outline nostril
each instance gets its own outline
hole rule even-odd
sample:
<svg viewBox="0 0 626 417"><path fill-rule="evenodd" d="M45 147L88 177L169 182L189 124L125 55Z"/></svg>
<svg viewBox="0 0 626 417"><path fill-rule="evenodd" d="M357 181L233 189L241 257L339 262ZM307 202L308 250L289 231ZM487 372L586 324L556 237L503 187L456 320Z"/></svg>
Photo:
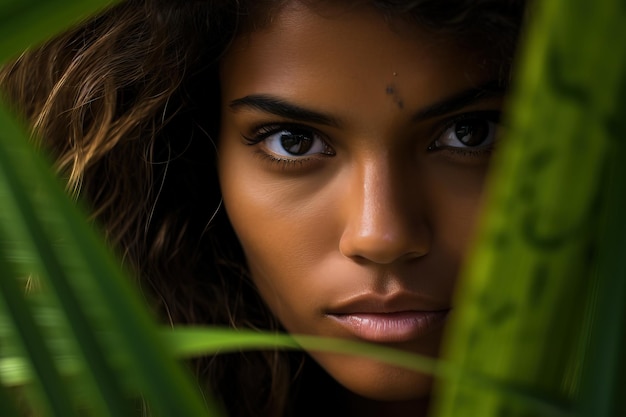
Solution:
<svg viewBox="0 0 626 417"><path fill-rule="evenodd" d="M429 234L423 233L419 235L411 233L406 233L401 235L379 234L372 233L366 234L351 233L346 230L339 243L339 250L342 255L359 263L371 262L379 264L389 264L401 261L408 261L425 256L430 252L430 239Z"/></svg>
<svg viewBox="0 0 626 417"><path fill-rule="evenodd" d="M370 256L366 257L361 255L351 256L346 256L348 257L358 264L362 264L373 263L381 265L389 265L394 263L405 262L410 262L428 255L428 251L419 253L417 252L410 252L398 257L382 257Z"/></svg>

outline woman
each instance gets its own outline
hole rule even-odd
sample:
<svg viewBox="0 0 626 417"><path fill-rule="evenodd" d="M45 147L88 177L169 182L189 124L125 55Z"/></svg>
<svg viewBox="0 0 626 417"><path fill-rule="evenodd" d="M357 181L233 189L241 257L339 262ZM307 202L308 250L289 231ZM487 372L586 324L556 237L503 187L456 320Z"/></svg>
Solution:
<svg viewBox="0 0 626 417"><path fill-rule="evenodd" d="M431 356L438 354L446 319L453 307L453 290L460 264L470 241L492 152L497 145L497 129L523 9L522 0L325 1L321 0L179 1L129 0L21 57L2 72L2 86L32 124L43 145L52 152L72 191L92 207L94 219L103 226L108 240L136 272L142 287L152 296L157 314L173 323L217 324L361 340ZM198 377L222 400L230 416L336 415L349 416L426 416L432 377L364 359L316 352L304 356L274 351L209 357L196 363Z"/></svg>

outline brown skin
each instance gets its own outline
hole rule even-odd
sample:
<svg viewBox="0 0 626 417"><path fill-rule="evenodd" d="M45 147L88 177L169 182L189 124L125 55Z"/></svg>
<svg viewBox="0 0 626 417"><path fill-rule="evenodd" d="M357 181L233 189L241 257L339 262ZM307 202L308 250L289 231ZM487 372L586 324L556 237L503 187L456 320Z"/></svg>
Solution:
<svg viewBox="0 0 626 417"><path fill-rule="evenodd" d="M455 117L477 111L498 111L502 103L501 94L489 94L435 114L421 112L493 80L491 70L482 66L479 54L400 20L389 20L365 6L344 14L338 9L321 14L293 1L278 12L268 26L237 38L222 62L221 77L223 91L219 159L219 173L226 210L244 250L254 282L269 307L289 332L361 340L328 314L357 297L378 297L384 304L401 293L411 300L411 311L438 311L450 309L460 263L471 239L491 152L492 127L485 141L469 148L454 136ZM432 382L430 377L363 358L310 352L325 370L352 392L372 400L385 400L364 408L374 415L413 415L424 407ZM412 338L380 343L423 355L437 357L443 332L442 324ZM253 95L266 95L328 117L315 119L275 114L276 108L261 108L241 99ZM304 138L314 140L306 155L291 155L281 146L279 131L287 129L296 140L295 151ZM259 143L250 145L246 139L261 135Z"/></svg>

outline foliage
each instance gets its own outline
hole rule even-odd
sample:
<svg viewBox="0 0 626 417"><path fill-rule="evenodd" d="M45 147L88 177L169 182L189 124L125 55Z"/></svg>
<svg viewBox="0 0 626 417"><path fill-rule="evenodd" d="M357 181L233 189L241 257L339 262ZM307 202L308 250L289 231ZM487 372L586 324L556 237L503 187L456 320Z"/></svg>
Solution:
<svg viewBox="0 0 626 417"><path fill-rule="evenodd" d="M625 2L606 0L597 2L571 1L536 2L526 36L510 106L509 134L491 177L491 190L479 237L459 290L458 320L451 326L447 359L466 370L480 372L544 401L543 407L512 401L467 383L463 374L442 384L438 417L459 416L551 416L584 413L590 416L616 416L619 399L616 382L624 370L620 352L624 350L626 288L623 261L626 255L625 223L621 213L626 212L626 167L622 160L626 144L623 139L626 78L626 16Z"/></svg>
<svg viewBox="0 0 626 417"><path fill-rule="evenodd" d="M32 149L24 130L5 107L0 107L0 381L0 416L19 416L14 387L21 387L26 404L41 416L133 416L134 400L144 400L156 416L217 416L224 415L177 361L181 358L236 349L312 348L365 355L412 369L434 373L441 382L436 393L434 417L566 416L611 417L626 413L618 393L626 384L626 364L620 356L626 340L626 266L626 224L620 216L626 211L626 165L620 159L626 150L622 135L626 122L619 112L626 107L626 47L626 4L617 0L602 0L592 4L579 0L537 2L518 63L507 135L490 177L488 200L478 238L462 278L443 360L436 361L375 346L303 336L272 335L211 328L162 329L153 321L134 286L93 229L86 224L81 207L70 201L49 168L50 163ZM74 16L86 16L109 3L103 0L4 0L0 5L0 61L68 26ZM23 289L36 275L43 290L26 296Z"/></svg>

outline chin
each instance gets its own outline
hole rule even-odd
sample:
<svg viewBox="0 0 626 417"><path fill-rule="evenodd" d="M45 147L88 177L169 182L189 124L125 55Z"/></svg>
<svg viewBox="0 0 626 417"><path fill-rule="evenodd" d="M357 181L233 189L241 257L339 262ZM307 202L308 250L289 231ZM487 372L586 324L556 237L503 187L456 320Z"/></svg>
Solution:
<svg viewBox="0 0 626 417"><path fill-rule="evenodd" d="M426 374L420 373L368 359L335 354L312 354L315 360L324 368L327 373L346 389L365 398L381 401L406 401L422 399L429 396L433 385L433 376Z"/></svg>

